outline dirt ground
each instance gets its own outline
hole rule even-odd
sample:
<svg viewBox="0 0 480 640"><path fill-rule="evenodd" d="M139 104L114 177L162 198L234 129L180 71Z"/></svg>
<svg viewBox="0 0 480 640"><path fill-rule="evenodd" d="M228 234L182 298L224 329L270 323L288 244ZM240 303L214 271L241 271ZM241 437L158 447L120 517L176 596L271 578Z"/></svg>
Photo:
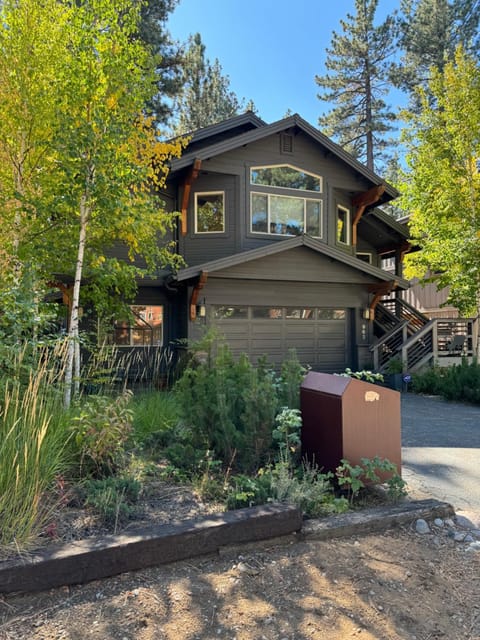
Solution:
<svg viewBox="0 0 480 640"><path fill-rule="evenodd" d="M234 640L296 640L317 639L342 640L350 638L388 640L480 639L480 553L466 553L466 545L453 542L448 536L429 534L421 536L411 528L398 528L384 533L330 541L283 540L280 544L271 542L226 550L220 554L130 573L74 587L66 587L31 595L13 595L0 598L0 640L85 640L210 640L216 638Z"/></svg>

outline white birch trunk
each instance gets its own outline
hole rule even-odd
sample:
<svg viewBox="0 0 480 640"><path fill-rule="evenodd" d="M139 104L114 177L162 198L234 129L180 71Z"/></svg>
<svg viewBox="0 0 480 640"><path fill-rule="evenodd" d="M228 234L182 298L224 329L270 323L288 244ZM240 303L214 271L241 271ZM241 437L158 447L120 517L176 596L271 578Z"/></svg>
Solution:
<svg viewBox="0 0 480 640"><path fill-rule="evenodd" d="M90 211L90 207L88 199L88 191L86 190L82 195L80 203L80 227L74 285L72 299L70 321L68 335L68 344L65 374L64 407L68 408L71 404L73 375L75 370L76 379L75 384L75 391L77 391L79 383L78 377L79 369L79 299L85 249L86 241L86 232Z"/></svg>

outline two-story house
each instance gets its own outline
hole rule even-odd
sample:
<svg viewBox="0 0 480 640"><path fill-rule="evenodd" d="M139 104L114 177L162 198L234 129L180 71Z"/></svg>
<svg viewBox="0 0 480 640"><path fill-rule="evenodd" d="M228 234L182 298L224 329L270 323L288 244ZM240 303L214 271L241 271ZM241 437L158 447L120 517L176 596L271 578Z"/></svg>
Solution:
<svg viewBox="0 0 480 640"><path fill-rule="evenodd" d="M377 207L398 196L394 189L299 116L292 116L269 125L250 112L194 132L181 158L173 160L164 197L171 210L180 211L176 240L178 253L184 257L186 266L177 272L161 272L158 277L142 281L133 310L137 319L133 327L119 323L115 330L115 343L128 348L165 347L181 339L196 341L208 326L216 325L236 355L245 351L254 362L263 353L277 366L294 347L300 360L318 370L337 373L346 367L361 368L372 364L373 320L377 303L385 293L409 287L401 276L381 269L381 259L393 255L398 266L407 247L407 229Z"/></svg>

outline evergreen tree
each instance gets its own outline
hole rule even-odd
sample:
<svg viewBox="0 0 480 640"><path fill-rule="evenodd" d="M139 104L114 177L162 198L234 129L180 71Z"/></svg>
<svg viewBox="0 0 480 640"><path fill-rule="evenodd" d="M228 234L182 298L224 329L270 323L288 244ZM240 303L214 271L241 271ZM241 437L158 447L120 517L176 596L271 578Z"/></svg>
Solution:
<svg viewBox="0 0 480 640"><path fill-rule="evenodd" d="M235 93L230 90L230 81L228 76L223 75L221 66L217 58L212 64L205 54L205 46L202 42L201 35L198 33L190 37L183 64L183 88L175 103L175 107L178 117L174 130L175 135L180 135L216 123L233 116L244 110L244 101L238 99ZM253 103L249 102L250 108Z"/></svg>
<svg viewBox="0 0 480 640"><path fill-rule="evenodd" d="M179 0L148 0L144 1L136 0L140 5L140 21L138 31L138 36L149 49L156 59L156 71L155 75L157 90L154 96L148 103L148 107L158 122L165 124L172 115L171 102L180 91L181 83L181 66L182 60L179 44L173 41L170 34L165 26L169 15L174 9Z"/></svg>
<svg viewBox="0 0 480 640"><path fill-rule="evenodd" d="M387 93L390 59L394 51L393 29L394 25L393 17L389 17L379 25L374 24L378 0L355 0L356 15L347 14L346 20L341 20L342 34L333 32L331 46L327 51L326 67L330 74L315 77L315 82L325 91L317 97L335 105L333 109L319 118L319 124L327 135L333 136L339 144L373 170L375 165L381 162L383 153L389 143L386 135L393 129L392 124L395 116L388 108L382 97Z"/></svg>
<svg viewBox="0 0 480 640"><path fill-rule="evenodd" d="M417 111L421 108L416 88L420 86L428 92L430 69L433 67L441 72L447 62L452 60L457 46L462 45L465 50L475 54L479 45L478 32L480 16L480 0L402 0L400 16L397 21L399 45L403 52L400 62L393 65L392 82L410 95L410 107Z"/></svg>

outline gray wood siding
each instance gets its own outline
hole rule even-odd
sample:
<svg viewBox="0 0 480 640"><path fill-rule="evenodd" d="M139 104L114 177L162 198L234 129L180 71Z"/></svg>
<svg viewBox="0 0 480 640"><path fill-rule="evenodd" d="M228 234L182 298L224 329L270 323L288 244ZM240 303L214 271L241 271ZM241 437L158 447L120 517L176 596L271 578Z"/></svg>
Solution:
<svg viewBox="0 0 480 640"><path fill-rule="evenodd" d="M274 135L246 146L203 161L200 176L192 184L188 218L188 233L186 237L179 240L180 251L184 255L188 265L191 266L238 252L267 245L272 242L282 241L282 237L250 233L250 197L249 170L251 166L278 164L290 164L322 176L323 180L323 240L334 243L335 202L339 199L348 206L352 195L370 187L367 181L351 168L324 151L321 147L301 132L295 137L294 154L280 153L280 135ZM194 235L194 191L210 191L227 190L226 217L226 234L198 236ZM181 202L181 188L178 201Z"/></svg>
<svg viewBox="0 0 480 640"><path fill-rule="evenodd" d="M288 251L255 260L222 270L221 277L226 278L244 278L266 280L276 280L280 278L290 281L307 282L355 283L364 284L372 283L374 279L363 273L338 262L325 257L306 247L298 247Z"/></svg>
<svg viewBox="0 0 480 640"><path fill-rule="evenodd" d="M207 305L215 304L232 305L255 305L259 306L266 305L293 306L299 305L332 308L359 308L368 304L368 293L357 285L353 284L336 284L301 282L296 282L294 286L288 281L236 280L210 276L205 286L201 292L201 299L205 299Z"/></svg>
<svg viewBox="0 0 480 640"><path fill-rule="evenodd" d="M193 182L190 195L187 222L187 235L179 238L179 249L188 266L193 266L209 260L213 260L231 255L238 251L239 223L238 214L238 193L235 176L220 174L202 174ZM225 233L195 234L195 193L213 192L214 191L223 191L225 195L224 205L225 209Z"/></svg>

